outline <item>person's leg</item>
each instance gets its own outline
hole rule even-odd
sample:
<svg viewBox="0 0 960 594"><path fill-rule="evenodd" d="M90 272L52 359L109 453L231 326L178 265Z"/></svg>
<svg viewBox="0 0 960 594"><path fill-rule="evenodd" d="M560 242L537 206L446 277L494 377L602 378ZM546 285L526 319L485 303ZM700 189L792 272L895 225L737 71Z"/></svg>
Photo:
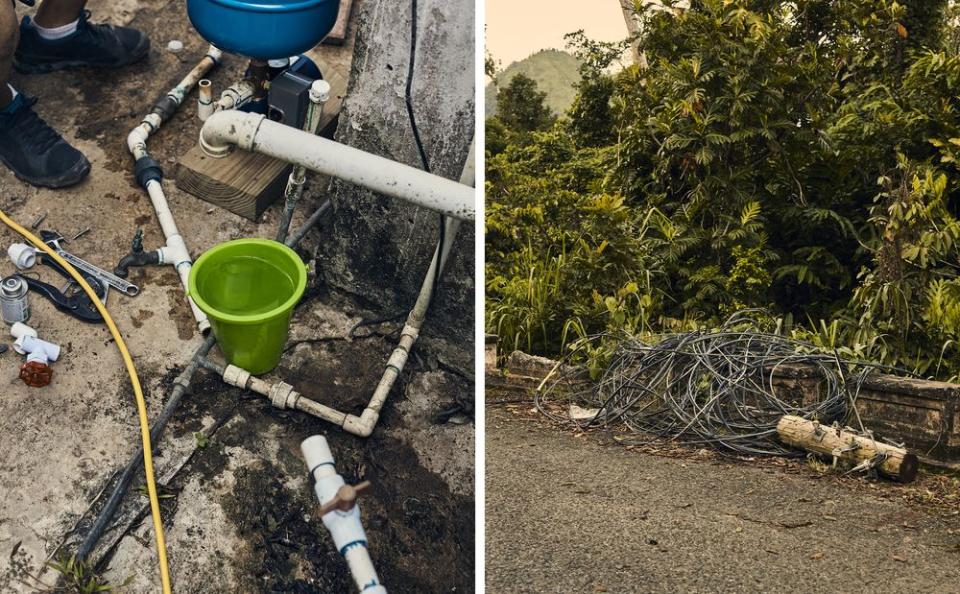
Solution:
<svg viewBox="0 0 960 594"><path fill-rule="evenodd" d="M32 110L35 100L13 90L10 84L11 69L15 59L19 34L14 7L9 0L0 0L0 163L11 169L17 177L34 185L57 188L76 184L88 174L90 166L85 157L65 141Z"/></svg>
<svg viewBox="0 0 960 594"><path fill-rule="evenodd" d="M0 109L9 105L13 98L11 89L8 85L13 63L14 55L18 42L18 26L14 6L9 2L0 0Z"/></svg>
<svg viewBox="0 0 960 594"><path fill-rule="evenodd" d="M20 41L15 55L14 66L18 72L26 74L40 74L73 67L83 67L114 68L130 64L146 56L150 46L149 39L141 32L132 28L88 23L89 11L84 10L86 0L44 0L40 6L35 19L24 18L20 26Z"/></svg>
<svg viewBox="0 0 960 594"><path fill-rule="evenodd" d="M82 11L86 4L87 0L44 0L40 6L33 21L37 26L50 29L64 26L76 22L80 17Z"/></svg>

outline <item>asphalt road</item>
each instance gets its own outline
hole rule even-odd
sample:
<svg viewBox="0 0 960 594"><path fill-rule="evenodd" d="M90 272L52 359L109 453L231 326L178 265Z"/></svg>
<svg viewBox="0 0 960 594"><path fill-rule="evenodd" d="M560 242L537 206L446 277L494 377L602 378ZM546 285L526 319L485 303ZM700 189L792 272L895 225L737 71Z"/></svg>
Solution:
<svg viewBox="0 0 960 594"><path fill-rule="evenodd" d="M487 411L486 585L488 594L608 592L960 592L960 517L871 494L868 485L858 489L834 480L742 462L693 461L641 453L565 432L492 406Z"/></svg>

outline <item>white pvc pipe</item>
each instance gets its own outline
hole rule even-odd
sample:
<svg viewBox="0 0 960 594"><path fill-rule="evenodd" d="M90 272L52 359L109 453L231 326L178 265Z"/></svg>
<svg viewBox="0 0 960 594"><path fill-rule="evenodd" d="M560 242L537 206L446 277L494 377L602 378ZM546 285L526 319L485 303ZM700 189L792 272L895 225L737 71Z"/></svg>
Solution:
<svg viewBox="0 0 960 594"><path fill-rule="evenodd" d="M344 512L337 510L332 511L323 516L323 522L330 532L335 545L347 562L358 590L364 594L386 594L386 590L380 581L369 553L366 535L361 523L359 505L355 505L350 511ZM314 435L301 442L301 450L310 473L315 482L315 492L322 506L334 498L337 492L345 483L341 475L337 473L333 457L326 439L320 435Z"/></svg>
<svg viewBox="0 0 960 594"><path fill-rule="evenodd" d="M284 210L281 217L276 237L277 242L282 243L286 240L292 218L302 194L305 181L305 175L306 171L304 167L297 165L292 168L284 193L285 199ZM320 125L324 112L324 104L329 100L331 87L327 81L317 80L312 83L309 94L310 105L307 112L303 130L315 135L320 133Z"/></svg>
<svg viewBox="0 0 960 594"><path fill-rule="evenodd" d="M458 219L445 218L444 244L437 246L421 287L416 303L407 318L398 344L390 356L383 374L367 406L360 416L345 413L303 397L288 384L281 382L273 385L252 376L249 372L229 364L222 373L225 383L267 396L275 406L282 409L290 408L306 412L340 426L346 431L360 437L369 437L377 424L384 404L393 386L405 367L409 354L417 340L432 299L436 276L443 271L438 269L440 262L445 266L448 262L461 223ZM472 145L461 176L461 183L471 185L475 183L475 145Z"/></svg>
<svg viewBox="0 0 960 594"><path fill-rule="evenodd" d="M291 409L301 411L339 426L343 424L346 417L346 414L302 396L299 392L294 391L292 387L284 382L273 384L252 376L249 372L233 365L226 365L221 374L226 383L268 397L274 406L281 409Z"/></svg>
<svg viewBox="0 0 960 594"><path fill-rule="evenodd" d="M234 111L219 111L205 122L200 135L200 146L211 157L224 157L235 147L264 154L325 175L333 176L377 192L399 198L460 220L473 220L475 216L475 193L472 187L372 154L268 120L265 116Z"/></svg>
<svg viewBox="0 0 960 594"><path fill-rule="evenodd" d="M361 437L369 437L377 423L384 404L394 384L403 371L410 352L418 339L420 331L432 298L436 275L438 274L438 256L441 252L441 245L435 249L433 258L423 281L417 301L408 316L400 337L399 343L390 356L383 374L367 406L360 416L347 415L342 427L347 431ZM445 242L442 247L444 265L448 262L451 249L461 222L454 219L446 219Z"/></svg>
<svg viewBox="0 0 960 594"><path fill-rule="evenodd" d="M198 117L201 121L205 121L214 113L215 105L214 107L212 85L211 81L207 79L199 80L198 87Z"/></svg>
<svg viewBox="0 0 960 594"><path fill-rule="evenodd" d="M150 181L147 185L147 190L166 238L166 245L159 249L159 265L168 264L174 266L181 280L182 285L186 290L189 285L189 279L192 262L188 249L177 227L159 181ZM195 319L201 332L206 332L210 327L209 321L206 315L196 304L188 294L187 299Z"/></svg>
<svg viewBox="0 0 960 594"><path fill-rule="evenodd" d="M362 437L367 437L371 435L378 421L384 404L394 384L403 371L410 352L417 340L433 296L436 279L443 272L442 268L449 262L450 255L461 221L456 219L445 218L444 244L436 246L433 258L425 276L416 303L408 316L398 344L388 361L386 367L369 403L360 416L347 415L343 427L346 431ZM475 145L472 144L460 180L461 184L469 187L475 184Z"/></svg>
<svg viewBox="0 0 960 594"><path fill-rule="evenodd" d="M140 123L129 134L127 140L128 149L136 161L150 156L147 147L147 140L182 103L189 91L219 62L221 55L220 50L211 45L203 59L158 103L154 110L143 118ZM175 267L186 292L192 260L187 247L177 227L162 187L161 180L156 179L146 182L146 188L166 240L166 245L159 250L161 264L169 264ZM201 333L206 333L210 327L208 318L196 305L188 296L188 301Z"/></svg>
<svg viewBox="0 0 960 594"><path fill-rule="evenodd" d="M386 594L388 590L383 586L378 584L379 578L370 555L369 550L366 546L355 546L349 549L343 554L359 591L363 594Z"/></svg>

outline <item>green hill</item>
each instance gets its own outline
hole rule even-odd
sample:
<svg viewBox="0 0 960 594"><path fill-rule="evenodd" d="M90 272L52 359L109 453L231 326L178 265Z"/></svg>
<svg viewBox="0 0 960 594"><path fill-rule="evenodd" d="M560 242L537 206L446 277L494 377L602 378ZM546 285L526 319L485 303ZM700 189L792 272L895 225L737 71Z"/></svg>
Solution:
<svg viewBox="0 0 960 594"><path fill-rule="evenodd" d="M512 64L499 74L497 81L500 86L507 84L519 72L536 81L540 90L547 93L547 104L555 114L560 115L571 105L575 97L574 85L579 81L579 61L572 55L563 51L550 49L538 52L521 61ZM492 82L486 86L486 102L485 113L488 118L496 113L496 90Z"/></svg>

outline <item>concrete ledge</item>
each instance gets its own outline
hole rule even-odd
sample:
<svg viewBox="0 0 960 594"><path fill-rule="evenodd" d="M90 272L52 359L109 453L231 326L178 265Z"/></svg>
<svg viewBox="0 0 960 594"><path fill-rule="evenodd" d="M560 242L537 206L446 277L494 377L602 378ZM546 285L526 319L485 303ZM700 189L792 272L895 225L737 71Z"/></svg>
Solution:
<svg viewBox="0 0 960 594"><path fill-rule="evenodd" d="M944 462L959 462L960 456L960 385L942 382L880 374L874 374L865 379L857 399L857 409L865 425L882 437L902 442L921 456ZM816 367L785 366L775 370L774 388L782 392L783 396L809 402L815 400L821 392L821 380Z"/></svg>

